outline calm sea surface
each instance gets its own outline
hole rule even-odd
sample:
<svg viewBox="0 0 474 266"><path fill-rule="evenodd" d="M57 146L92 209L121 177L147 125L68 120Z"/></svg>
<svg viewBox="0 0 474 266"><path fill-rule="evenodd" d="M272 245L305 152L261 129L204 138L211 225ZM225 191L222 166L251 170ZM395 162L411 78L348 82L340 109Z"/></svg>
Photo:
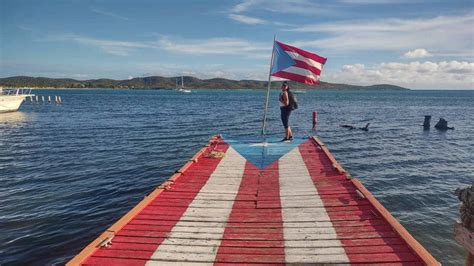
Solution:
<svg viewBox="0 0 474 266"><path fill-rule="evenodd" d="M36 95L61 95L64 104L58 105L24 103L19 112L0 115L0 264L63 264L120 217L188 160L213 134L220 133L234 138L258 136L260 130L264 92L248 90L236 91L221 91L201 90L186 95L174 91L122 90L36 90ZM296 136L311 135L311 111L318 111L318 133L336 157L352 175L360 178L367 187L420 242L445 265L462 265L464 252L453 240L452 226L458 215L458 200L451 194L456 188L470 185L474 178L474 91L430 91L368 92L315 91L297 95L301 106L290 118ZM273 136L281 135L276 90L272 95L268 133ZM434 129L423 131L421 125L425 115L433 115L432 126L443 116L455 130L443 132ZM352 124L362 126L370 122L370 132L340 128L339 124Z"/></svg>

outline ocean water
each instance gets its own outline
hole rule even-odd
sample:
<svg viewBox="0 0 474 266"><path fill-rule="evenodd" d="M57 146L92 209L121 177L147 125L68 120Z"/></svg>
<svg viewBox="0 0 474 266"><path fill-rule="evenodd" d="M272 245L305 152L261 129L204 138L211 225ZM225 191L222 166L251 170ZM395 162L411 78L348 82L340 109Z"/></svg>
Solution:
<svg viewBox="0 0 474 266"><path fill-rule="evenodd" d="M199 90L189 94L160 90L36 90L36 95L61 95L63 105L24 103L19 112L0 114L0 264L63 264L126 212L188 160L213 135L218 133L235 138L259 136L265 92L253 90L232 91L224 90ZM291 123L296 136L311 135L311 112L318 111L318 134L345 168L354 176L360 178L366 186L403 225L444 265L462 265L463 252L453 239L453 224L458 216L458 201L452 193L456 188L470 185L474 179L474 91L419 91L373 92L313 91L297 96L301 107L291 115ZM282 129L279 119L278 91L271 93L268 135L280 137ZM455 130L445 132L436 130L424 131L421 126L425 115L433 115L432 126L443 116ZM340 128L340 124L364 125L371 122L369 132Z"/></svg>

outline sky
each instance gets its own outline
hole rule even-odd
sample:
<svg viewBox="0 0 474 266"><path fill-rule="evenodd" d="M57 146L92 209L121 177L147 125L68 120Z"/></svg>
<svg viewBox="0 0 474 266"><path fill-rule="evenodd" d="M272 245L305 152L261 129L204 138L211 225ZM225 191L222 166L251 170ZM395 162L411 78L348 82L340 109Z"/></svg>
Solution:
<svg viewBox="0 0 474 266"><path fill-rule="evenodd" d="M124 79L154 75L169 76L189 75L201 78L267 79L274 35L280 41L318 54L328 59L321 76L321 81L365 85L389 83L414 89L474 89L474 1L368 0L334 0L330 1L292 0L277 1L259 0L211 1L153 0L0 0L0 77L21 75L60 78L88 79L101 78Z"/></svg>

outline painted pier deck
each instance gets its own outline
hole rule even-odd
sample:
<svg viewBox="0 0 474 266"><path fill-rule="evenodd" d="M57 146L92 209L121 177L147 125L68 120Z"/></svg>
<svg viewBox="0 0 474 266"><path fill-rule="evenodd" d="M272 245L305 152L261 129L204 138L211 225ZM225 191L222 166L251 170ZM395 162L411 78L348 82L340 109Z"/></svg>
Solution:
<svg viewBox="0 0 474 266"><path fill-rule="evenodd" d="M172 177L154 191L71 260L68 265L183 265L270 264L274 265L293 264L373 264L396 265L440 265L392 216L357 179L352 178L339 164L319 139L296 140L290 143L278 142L258 143L224 140L217 135Z"/></svg>

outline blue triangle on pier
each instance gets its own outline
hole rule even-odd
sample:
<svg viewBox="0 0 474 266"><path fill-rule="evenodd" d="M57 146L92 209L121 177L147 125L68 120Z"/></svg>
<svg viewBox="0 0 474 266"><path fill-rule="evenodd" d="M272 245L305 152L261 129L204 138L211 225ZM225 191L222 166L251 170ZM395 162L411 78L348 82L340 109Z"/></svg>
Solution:
<svg viewBox="0 0 474 266"><path fill-rule="evenodd" d="M295 148L300 144L307 140L302 138L295 139L290 142L281 142L280 139L274 138L260 139L250 139L240 140L228 139L224 138L224 141L230 145L240 154L246 159L259 168L263 169L275 161L279 160L282 156L286 154Z"/></svg>

